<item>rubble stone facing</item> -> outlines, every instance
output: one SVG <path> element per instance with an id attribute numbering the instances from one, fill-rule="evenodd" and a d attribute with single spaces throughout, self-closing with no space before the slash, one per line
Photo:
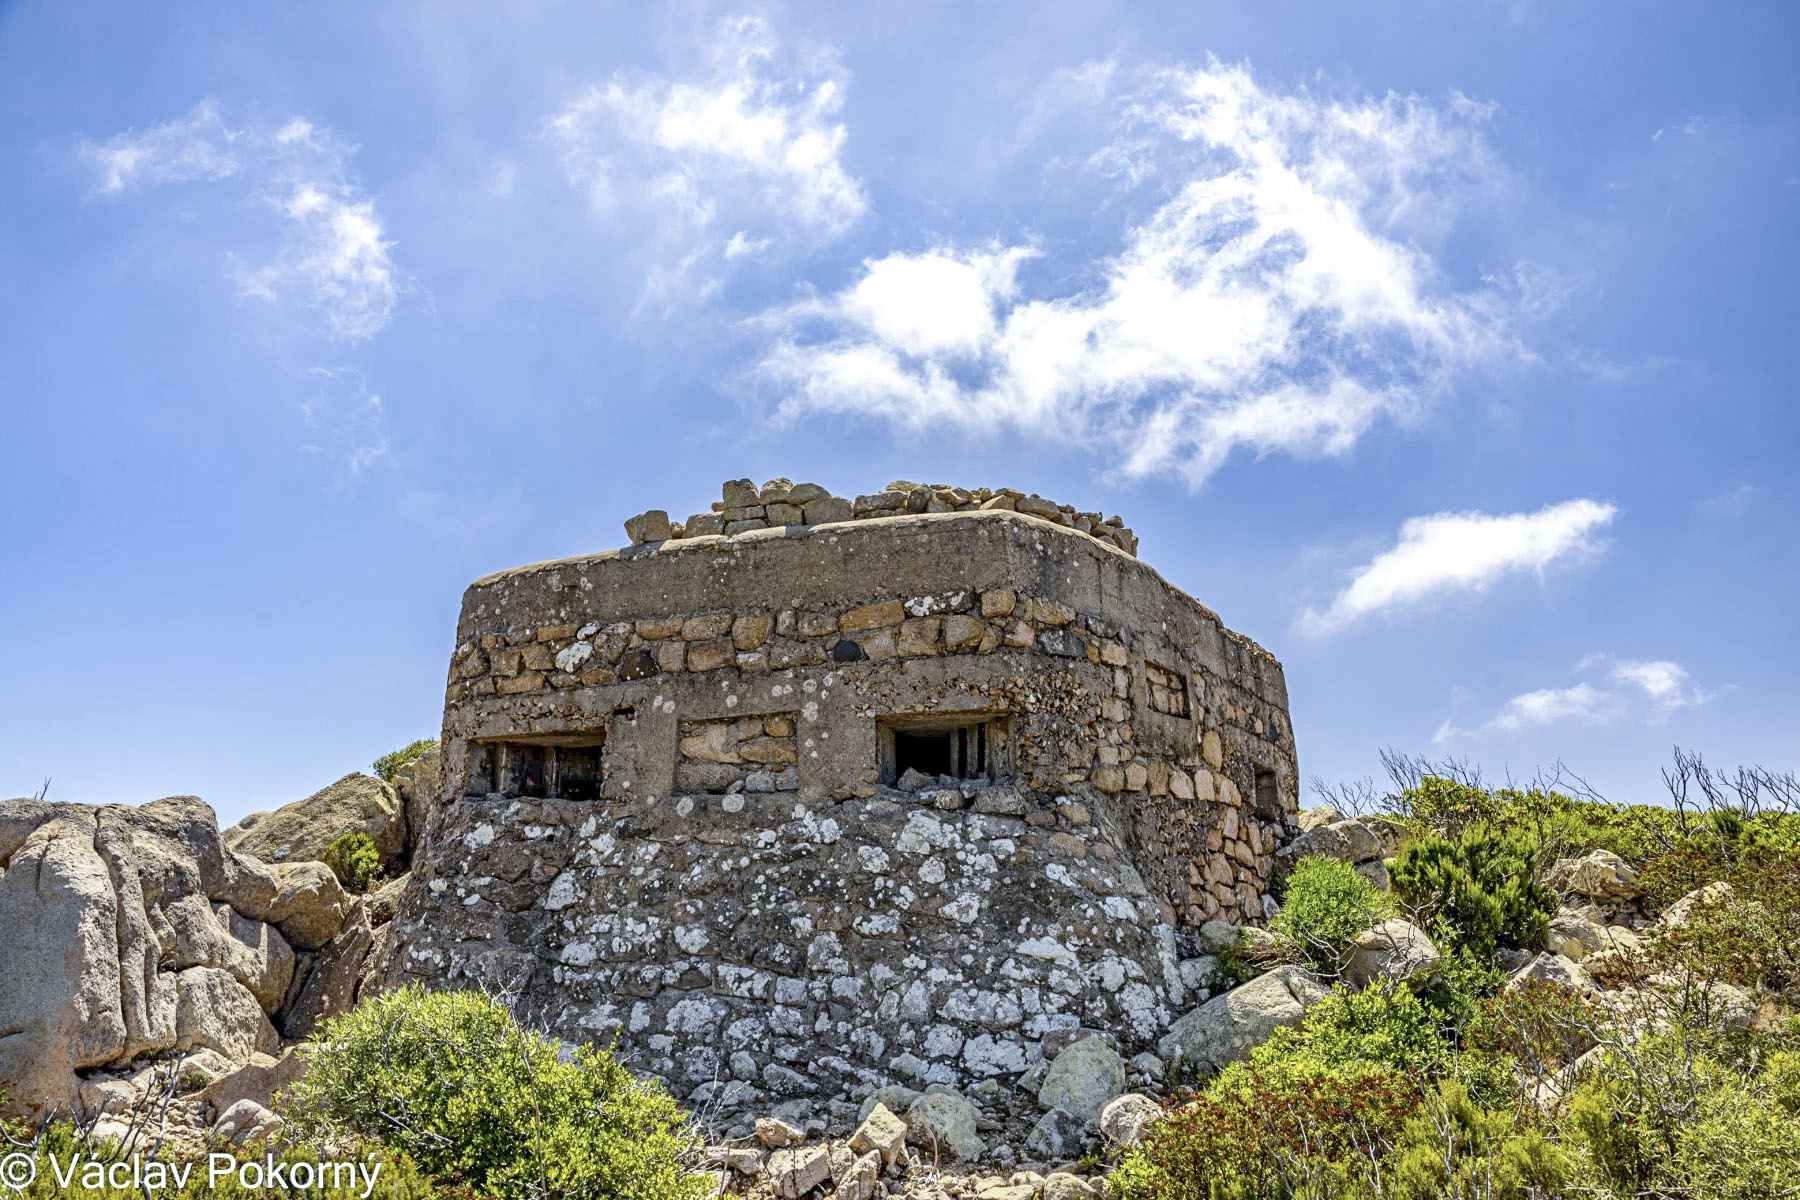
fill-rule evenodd
<path id="1" fill-rule="evenodd" d="M 433 853 L 416 869 L 371 970 L 383 985 L 477 986 L 508 993 L 566 1037 L 604 1040 L 616 1030 L 637 1061 L 691 1099 L 738 1106 L 824 1100 L 861 1088 L 1008 1082 L 1045 1059 L 1044 1040 L 1105 1028 L 1127 1056 L 1154 1047 L 1173 1019 L 1207 997 L 1182 979 L 1189 935 L 1208 919 L 1260 920 L 1275 846 L 1293 832 L 1297 773 L 1280 664 L 1107 538 L 993 504 L 969 511 L 912 512 L 897 489 L 854 506 L 887 518 L 758 529 L 731 537 L 680 537 L 491 575 L 466 593 L 446 692 L 442 793 L 426 836 Z M 495 746 L 560 744 L 602 746 L 592 799 L 508 792 L 484 764 Z M 893 728 L 979 726 L 986 759 L 979 778 L 893 774 Z M 752 520 L 748 481 L 737 481 L 717 515 L 728 525 Z M 763 506 L 810 507 L 831 498 L 791 487 L 783 498 L 754 489 Z M 1187 714 L 1167 713 L 1172 682 L 1182 683 Z"/>
<path id="2" fill-rule="evenodd" d="M 819 485 L 774 479 L 757 488 L 748 478 L 724 483 L 722 500 L 713 503 L 712 511 L 672 523 L 666 510 L 652 510 L 627 519 L 623 524 L 631 545 L 674 539 L 737 534 L 760 529 L 821 525 L 853 520 L 881 519 L 903 514 L 984 511 L 1015 511 L 1090 535 L 1135 557 L 1138 539 L 1119 517 L 1086 512 L 1010 488 L 964 489 L 948 485 L 893 481 L 881 492 L 861 495 L 852 500 L 832 495 Z"/>

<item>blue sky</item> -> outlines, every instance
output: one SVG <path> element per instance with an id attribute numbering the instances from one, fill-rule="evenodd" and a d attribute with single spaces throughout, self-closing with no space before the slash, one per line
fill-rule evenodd
<path id="1" fill-rule="evenodd" d="M 1146 559 L 1285 662 L 1304 773 L 1334 780 L 1373 773 L 1379 747 L 1469 758 L 1496 776 L 1562 760 L 1616 799 L 1654 799 L 1671 744 L 1783 768 L 1800 765 L 1795 621 L 1800 277 L 1800 11 L 1787 4 L 1519 3 L 1504 4 L 464 5 L 5 5 L 0 13 L 0 410 L 4 641 L 0 656 L 0 794 L 133 803 L 176 792 L 203 795 L 228 819 L 298 797 L 435 726 L 461 588 L 494 568 L 619 545 L 623 518 L 649 507 L 704 511 L 722 478 L 790 476 L 854 495 L 897 477 L 1021 488 L 1126 517 Z"/>

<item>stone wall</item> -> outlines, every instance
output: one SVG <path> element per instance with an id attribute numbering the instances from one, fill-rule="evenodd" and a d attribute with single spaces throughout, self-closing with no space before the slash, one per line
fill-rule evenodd
<path id="1" fill-rule="evenodd" d="M 892 481 L 880 492 L 856 496 L 854 500 L 833 495 L 820 485 L 775 478 L 757 488 L 749 478 L 725 482 L 722 499 L 713 503 L 711 512 L 691 515 L 685 522 L 672 522 L 666 510 L 653 510 L 627 520 L 624 527 L 632 544 L 715 535 L 729 536 L 772 527 L 805 526 L 924 513 L 983 511 L 1018 511 L 1092 536 L 1135 556 L 1138 539 L 1117 515 L 1106 517 L 1009 488 L 966 489 L 947 485 Z"/>
<path id="2" fill-rule="evenodd" d="M 1146 1051 L 1201 992 L 1188 937 L 1207 918 L 1260 919 L 1272 855 L 1294 812 L 1298 774 L 1279 664 L 1114 544 L 1014 511 L 987 509 L 670 539 L 487 577 L 466 594 L 445 704 L 445 795 L 385 948 L 384 981 L 499 988 L 570 1037 L 620 1036 L 642 1064 L 703 1099 L 732 1082 L 746 1103 L 884 1082 L 960 1082 L 1022 1073 L 1043 1056 L 1045 1042 L 1084 1027 L 1109 1030 L 1129 1052 Z M 585 790 L 596 762 L 600 778 L 578 798 L 554 782 L 566 763 Z"/>

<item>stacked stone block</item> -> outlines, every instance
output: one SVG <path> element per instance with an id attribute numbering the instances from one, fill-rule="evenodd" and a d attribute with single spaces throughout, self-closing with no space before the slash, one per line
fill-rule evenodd
<path id="1" fill-rule="evenodd" d="M 972 511 L 1015 511 L 1081 532 L 1135 556 L 1138 539 L 1119 517 L 1083 511 L 1010 488 L 966 488 L 892 480 L 881 492 L 859 495 L 853 500 L 832 495 L 820 485 L 775 478 L 757 488 L 749 478 L 725 482 L 722 500 L 713 503 L 711 512 L 691 515 L 685 522 L 672 522 L 665 510 L 652 510 L 629 519 L 623 524 L 631 544 L 714 536 L 729 536 L 774 527 L 806 526 L 907 514 Z"/>

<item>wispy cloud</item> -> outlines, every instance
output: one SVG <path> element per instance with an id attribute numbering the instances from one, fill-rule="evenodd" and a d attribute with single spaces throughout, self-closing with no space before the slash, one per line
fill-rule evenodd
<path id="1" fill-rule="evenodd" d="M 1198 486 L 1236 450 L 1315 457 L 1345 453 L 1378 422 L 1411 418 L 1469 365 L 1513 352 L 1507 312 L 1517 302 L 1513 283 L 1456 291 L 1428 249 L 1454 218 L 1456 197 L 1486 184 L 1498 172 L 1480 129 L 1487 110 L 1457 97 L 1442 105 L 1394 95 L 1346 103 L 1263 87 L 1245 67 L 1213 64 L 1137 77 L 1113 144 L 1093 161 L 1130 186 L 1167 197 L 1122 230 L 1117 252 L 1078 273 L 1092 284 L 1036 297 L 1020 286 L 1019 268 L 1039 246 L 934 243 L 864 262 L 861 277 L 843 290 L 766 314 L 777 341 L 755 368 L 791 419 L 811 410 L 852 413 L 916 429 L 1019 430 L 1042 437 L 1080 438 L 1106 448 L 1130 476 L 1171 472 Z M 1111 87 L 1117 72 L 1091 72 L 1090 90 Z"/>
<path id="2" fill-rule="evenodd" d="M 693 80 L 623 73 L 589 89 L 548 120 L 546 128 L 572 183 L 583 190 L 598 213 L 652 229 L 665 252 L 659 291 L 672 294 L 678 281 L 692 282 L 729 259 L 753 256 L 797 243 L 814 244 L 839 238 L 861 219 L 869 204 L 862 185 L 842 164 L 847 129 L 839 119 L 848 78 L 832 53 L 782 46 L 765 23 L 753 17 L 729 22 L 703 53 L 705 67 Z"/>
<path id="3" fill-rule="evenodd" d="M 1544 688 L 1512 697 L 1487 721 L 1473 728 L 1461 728 L 1451 720 L 1444 721 L 1432 738 L 1436 745 L 1483 735 L 1512 733 L 1555 726 L 1606 726 L 1636 719 L 1653 726 L 1664 724 L 1677 709 L 1709 703 L 1718 693 L 1699 689 L 1686 669 L 1673 660 L 1625 660 L 1606 654 L 1590 654 L 1577 665 L 1578 672 L 1601 673 L 1604 682 L 1584 681 L 1565 687 Z"/>
<path id="4" fill-rule="evenodd" d="M 306 371 L 311 391 L 300 408 L 309 439 L 301 445 L 303 452 L 325 458 L 350 478 L 379 463 L 391 460 L 381 397 L 370 390 L 366 378 L 357 369 L 316 367 Z"/>
<path id="5" fill-rule="evenodd" d="M 206 100 L 183 118 L 95 142 L 83 139 L 75 154 L 94 173 L 93 196 L 118 199 L 132 193 L 177 185 L 232 186 L 229 203 L 247 203 L 272 216 L 270 245 L 224 247 L 230 276 L 244 294 L 275 304 L 294 304 L 330 339 L 345 342 L 363 341 L 382 331 L 392 317 L 401 286 L 384 225 L 373 199 L 364 194 L 349 166 L 357 148 L 325 129 L 297 117 L 279 126 L 227 123 L 214 103 Z"/>
<path id="6" fill-rule="evenodd" d="M 1297 619 L 1298 630 L 1313 637 L 1333 634 L 1377 613 L 1408 607 L 1448 593 L 1479 591 L 1510 575 L 1543 571 L 1552 564 L 1592 554 L 1600 547 L 1596 535 L 1614 520 L 1619 510 L 1613 505 L 1590 499 L 1573 499 L 1532 512 L 1494 515 L 1476 511 L 1412 517 L 1402 525 L 1398 542 L 1361 567 L 1324 610 L 1304 608 Z"/>

